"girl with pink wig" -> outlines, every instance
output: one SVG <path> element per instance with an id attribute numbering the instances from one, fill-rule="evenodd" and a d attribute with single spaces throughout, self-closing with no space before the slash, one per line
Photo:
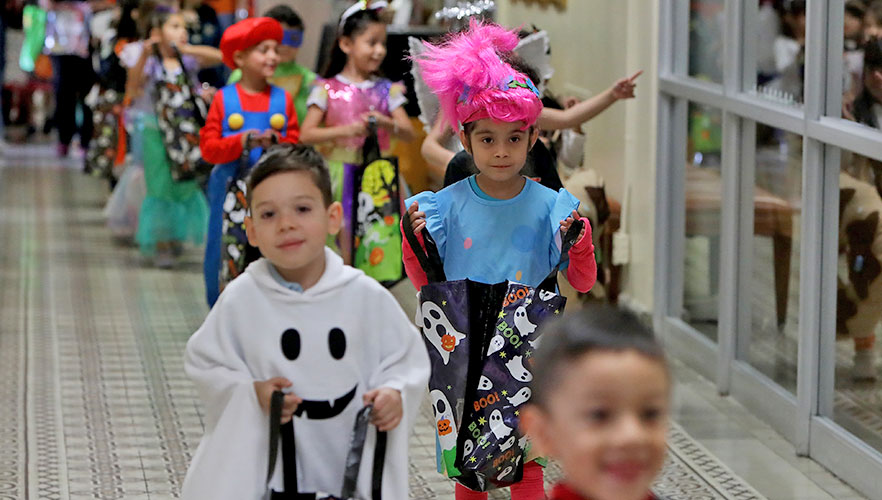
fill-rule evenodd
<path id="1" fill-rule="evenodd" d="M 438 45 L 426 44 L 426 52 L 417 59 L 426 83 L 439 98 L 443 121 L 458 132 L 462 144 L 472 157 L 479 173 L 434 193 L 426 191 L 406 200 L 413 229 L 422 245 L 422 231 L 426 230 L 436 243 L 448 280 L 469 279 L 490 284 L 510 280 L 537 287 L 560 259 L 561 238 L 578 216 L 578 200 L 564 189 L 556 192 L 520 175 L 528 151 L 539 137 L 536 122 L 542 106 L 536 86 L 528 77 L 512 68 L 499 55 L 513 50 L 518 40 L 516 33 L 496 25 L 472 21 L 469 30 L 451 36 Z M 590 225 L 584 218 L 585 228 L 571 251 L 566 278 L 575 289 L 586 293 L 595 283 L 596 270 Z M 517 500 L 544 500 L 543 469 L 535 460 L 524 465 L 523 480 L 512 486 L 512 499 Z M 406 239 L 403 244 L 405 269 L 412 282 L 418 289 L 428 281 Z M 456 500 L 486 499 L 488 494 L 475 492 L 457 484 Z"/>

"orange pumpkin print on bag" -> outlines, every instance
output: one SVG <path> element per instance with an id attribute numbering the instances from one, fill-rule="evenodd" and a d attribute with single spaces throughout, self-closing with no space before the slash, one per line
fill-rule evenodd
<path id="1" fill-rule="evenodd" d="M 383 260 L 384 256 L 384 252 L 382 248 L 376 247 L 371 251 L 369 259 L 370 264 L 374 266 L 379 265 Z"/>
<path id="2" fill-rule="evenodd" d="M 449 352 L 453 351 L 456 345 L 456 338 L 452 335 L 446 334 L 441 337 L 441 345 L 444 350 Z"/>
<path id="3" fill-rule="evenodd" d="M 443 420 L 438 421 L 437 426 L 439 435 L 442 436 L 449 434 L 453 431 L 452 427 L 450 424 L 450 420 L 446 419 L 441 419 Z"/>

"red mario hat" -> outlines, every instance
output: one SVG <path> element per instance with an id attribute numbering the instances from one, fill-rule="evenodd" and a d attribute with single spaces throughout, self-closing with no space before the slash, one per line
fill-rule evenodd
<path id="1" fill-rule="evenodd" d="M 248 18 L 234 24 L 224 31 L 220 44 L 220 49 L 223 55 L 223 62 L 232 69 L 237 68 L 234 58 L 235 52 L 248 49 L 266 40 L 275 40 L 280 43 L 284 37 L 283 29 L 280 23 L 274 19 L 266 17 L 258 17 L 256 18 Z"/>

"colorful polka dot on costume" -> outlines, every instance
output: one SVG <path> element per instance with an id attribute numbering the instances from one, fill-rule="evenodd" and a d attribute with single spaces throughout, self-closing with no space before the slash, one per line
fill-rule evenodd
<path id="1" fill-rule="evenodd" d="M 241 129 L 244 124 L 244 118 L 240 113 L 234 113 L 229 116 L 228 120 L 228 124 L 231 130 L 237 130 Z"/>

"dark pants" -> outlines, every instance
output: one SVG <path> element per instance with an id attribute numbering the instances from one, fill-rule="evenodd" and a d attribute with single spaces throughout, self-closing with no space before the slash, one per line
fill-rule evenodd
<path id="1" fill-rule="evenodd" d="M 72 55 L 52 56 L 53 67 L 55 82 L 55 108 L 54 121 L 59 133 L 59 143 L 69 145 L 74 134 L 78 131 L 80 138 L 80 142 L 83 148 L 87 147 L 92 137 L 94 127 L 92 113 L 85 103 L 85 99 L 95 81 L 95 76 L 90 60 L 82 57 Z M 77 105 L 80 104 L 83 113 L 81 126 L 77 131 L 76 115 Z"/>

